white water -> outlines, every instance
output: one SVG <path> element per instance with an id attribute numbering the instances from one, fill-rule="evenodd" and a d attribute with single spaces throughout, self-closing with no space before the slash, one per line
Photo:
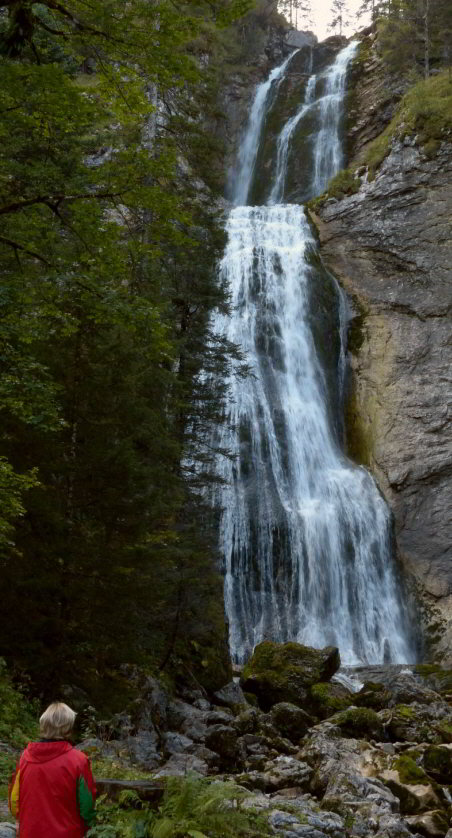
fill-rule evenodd
<path id="1" fill-rule="evenodd" d="M 313 195 L 318 195 L 324 192 L 332 176 L 343 167 L 343 157 L 342 146 L 339 133 L 339 126 L 342 114 L 342 107 L 345 90 L 347 68 L 356 51 L 357 42 L 351 42 L 346 48 L 339 53 L 334 64 L 331 69 L 326 75 L 326 84 L 325 93 L 319 101 L 320 113 L 320 128 L 317 134 L 314 149 L 314 174 L 312 188 Z"/>
<path id="2" fill-rule="evenodd" d="M 252 107 L 247 128 L 238 156 L 238 170 L 235 187 L 234 204 L 239 205 L 245 204 L 247 200 L 257 154 L 262 123 L 267 109 L 267 100 L 273 84 L 281 81 L 288 65 L 298 50 L 290 55 L 282 64 L 271 72 L 268 79 L 258 86 Z"/>
<path id="3" fill-rule="evenodd" d="M 342 662 L 351 665 L 365 662 L 406 661 L 413 657 L 403 626 L 406 620 L 398 595 L 391 553 L 391 529 L 389 512 L 368 471 L 352 464 L 338 448 L 328 405 L 327 375 L 321 366 L 312 331 L 314 284 L 325 283 L 337 309 L 339 330 L 344 326 L 344 298 L 334 281 L 324 271 L 312 268 L 308 256 L 316 249 L 302 206 L 274 205 L 265 207 L 238 206 L 231 212 L 227 226 L 228 243 L 221 265 L 222 279 L 229 284 L 233 316 L 217 318 L 216 329 L 243 349 L 253 374 L 244 379 L 231 377 L 230 423 L 224 427 L 220 445 L 235 454 L 235 460 L 222 458 L 219 469 L 224 481 L 218 501 L 223 508 L 219 537 L 225 564 L 225 604 L 230 627 L 230 648 L 236 662 L 245 661 L 255 644 L 266 638 L 279 641 L 296 640 L 317 647 L 333 644 L 339 646 Z M 353 52 L 352 45 L 341 52 L 325 76 L 328 104 L 319 111 L 326 115 L 322 143 L 329 161 L 323 161 L 319 152 L 314 175 L 315 183 L 341 159 L 338 135 L 346 66 Z M 250 140 L 241 159 L 243 194 L 247 195 L 254 165 Z M 257 146 L 259 136 L 256 126 L 264 120 L 269 83 L 265 90 L 257 90 L 259 117 L 250 119 L 250 131 Z M 341 393 L 345 368 L 345 355 L 343 342 L 335 360 Z M 283 185 L 287 156 L 281 142 L 277 149 Z M 311 82 L 302 107 L 307 107 L 316 82 Z M 295 129 L 296 114 L 286 135 Z"/>
<path id="4" fill-rule="evenodd" d="M 285 124 L 278 138 L 277 145 L 277 157 L 275 181 L 269 200 L 270 204 L 281 202 L 284 198 L 284 189 L 289 149 L 291 139 L 299 123 L 312 107 L 316 103 L 314 99 L 315 95 L 316 79 L 316 75 L 311 75 L 307 83 L 304 103 L 297 113 Z"/>

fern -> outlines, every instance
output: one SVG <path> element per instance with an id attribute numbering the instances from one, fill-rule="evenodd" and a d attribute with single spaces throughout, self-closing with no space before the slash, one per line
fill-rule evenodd
<path id="1" fill-rule="evenodd" d="M 151 838 L 182 838 L 186 836 L 193 838 L 257 838 L 270 834 L 266 819 L 247 809 L 241 809 L 242 801 L 250 795 L 248 791 L 232 783 L 219 782 L 187 776 L 183 778 L 176 777 L 168 778 L 164 799 L 158 814 L 151 816 L 150 831 Z"/>

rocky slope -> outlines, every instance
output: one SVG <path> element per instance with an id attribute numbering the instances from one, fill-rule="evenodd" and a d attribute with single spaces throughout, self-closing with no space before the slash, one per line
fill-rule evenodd
<path id="1" fill-rule="evenodd" d="M 452 145 L 445 141 L 432 159 L 414 137 L 407 136 L 396 143 L 370 183 L 364 171 L 358 192 L 340 200 L 330 199 L 313 217 L 319 233 L 323 260 L 341 281 L 351 300 L 350 353 L 352 377 L 348 414 L 349 453 L 372 470 L 394 513 L 398 552 L 405 568 L 419 584 L 427 628 L 427 651 L 452 662 L 452 493 L 451 357 L 452 251 L 451 221 L 452 199 Z M 355 79 L 353 88 L 354 118 L 349 125 L 349 141 L 359 163 L 366 145 L 390 118 L 398 92 L 382 91 L 377 58 L 368 60 Z"/>

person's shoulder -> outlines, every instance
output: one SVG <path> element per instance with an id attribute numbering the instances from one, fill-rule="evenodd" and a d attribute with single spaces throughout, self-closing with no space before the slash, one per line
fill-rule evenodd
<path id="1" fill-rule="evenodd" d="M 76 747 L 72 746 L 70 751 L 68 751 L 68 755 L 71 760 L 75 763 L 81 765 L 85 765 L 89 760 L 88 756 L 82 751 L 77 749 Z"/>

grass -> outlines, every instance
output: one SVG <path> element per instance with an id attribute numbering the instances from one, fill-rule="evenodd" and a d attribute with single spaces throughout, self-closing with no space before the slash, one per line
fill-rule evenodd
<path id="1" fill-rule="evenodd" d="M 369 176 L 373 177 L 384 159 L 390 151 L 392 140 L 407 135 L 417 135 L 419 144 L 423 146 L 424 150 L 428 157 L 433 157 L 439 149 L 440 141 L 452 137 L 452 83 L 449 76 L 450 71 L 446 70 L 426 80 L 419 81 L 407 91 L 401 100 L 393 118 L 383 133 L 370 144 L 364 162 L 369 166 Z"/>

